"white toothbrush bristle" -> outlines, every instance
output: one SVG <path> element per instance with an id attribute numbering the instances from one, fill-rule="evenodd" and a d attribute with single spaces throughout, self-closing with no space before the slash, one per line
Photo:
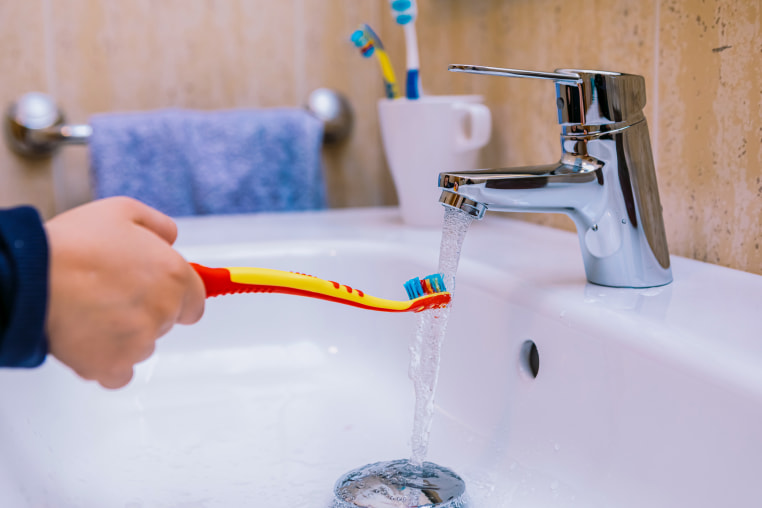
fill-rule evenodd
<path id="1" fill-rule="evenodd" d="M 396 22 L 401 25 L 405 25 L 414 21 L 417 14 L 417 8 L 415 0 L 390 0 L 390 5 L 392 9 L 392 14 Z"/>

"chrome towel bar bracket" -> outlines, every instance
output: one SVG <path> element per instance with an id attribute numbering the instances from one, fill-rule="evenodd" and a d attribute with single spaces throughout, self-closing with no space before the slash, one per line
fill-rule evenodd
<path id="1" fill-rule="evenodd" d="M 53 98 L 46 94 L 37 92 L 31 92 L 23 95 L 8 107 L 3 122 L 6 141 L 11 149 L 19 155 L 38 158 L 51 156 L 61 145 L 86 145 L 92 133 L 92 128 L 86 124 L 67 124 L 63 113 Z M 318 88 L 309 95 L 305 108 L 312 114 L 324 123 L 324 144 L 337 144 L 349 136 L 353 123 L 353 112 L 350 104 L 344 95 L 337 91 L 325 88 Z"/>

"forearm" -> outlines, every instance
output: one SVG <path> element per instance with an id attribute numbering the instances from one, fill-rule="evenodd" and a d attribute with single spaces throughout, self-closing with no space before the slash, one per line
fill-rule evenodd
<path id="1" fill-rule="evenodd" d="M 38 213 L 31 207 L 21 207 L 0 211 L 0 366 L 33 367 L 40 365 L 45 359 L 47 352 L 47 340 L 45 334 L 45 323 L 48 295 L 48 246 L 45 232 Z"/>

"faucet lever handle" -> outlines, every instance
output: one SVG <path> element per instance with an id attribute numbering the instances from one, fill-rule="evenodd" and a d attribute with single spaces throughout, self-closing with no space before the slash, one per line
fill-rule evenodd
<path id="1" fill-rule="evenodd" d="M 644 119 L 642 111 L 646 102 L 645 82 L 643 76 L 616 72 L 574 69 L 558 69 L 553 72 L 547 72 L 454 64 L 449 66 L 450 71 L 494 76 L 528 78 L 554 81 L 556 88 L 556 102 L 558 110 L 558 121 L 562 126 L 615 124 L 622 122 L 632 124 Z"/>
<path id="2" fill-rule="evenodd" d="M 525 70 L 501 68 L 471 65 L 451 64 L 448 68 L 449 71 L 456 72 L 507 77 L 528 78 L 550 80 L 557 82 L 568 84 L 578 84 L 583 82 L 578 74 L 574 73 L 548 72 Z"/>

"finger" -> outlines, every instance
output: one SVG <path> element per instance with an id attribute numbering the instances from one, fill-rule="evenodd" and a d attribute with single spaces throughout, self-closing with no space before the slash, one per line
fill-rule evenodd
<path id="1" fill-rule="evenodd" d="M 181 324 L 193 324 L 200 320 L 204 312 L 206 296 L 206 290 L 203 281 L 195 270 L 190 265 L 186 263 L 187 268 L 187 279 L 186 289 L 177 322 Z"/>
<path id="2" fill-rule="evenodd" d="M 147 229 L 166 241 L 170 245 L 174 243 L 177 237 L 177 227 L 174 221 L 168 216 L 151 207 L 136 200 L 131 200 L 130 211 L 133 222 Z"/>
<path id="3" fill-rule="evenodd" d="M 155 351 L 155 340 L 151 339 L 140 350 L 135 358 L 135 363 L 139 363 L 144 361 L 151 357 Z"/>
<path id="4" fill-rule="evenodd" d="M 114 372 L 111 373 L 107 376 L 103 376 L 99 377 L 98 381 L 100 385 L 107 389 L 117 389 L 126 386 L 131 380 L 134 374 L 132 366 L 122 371 Z"/>

